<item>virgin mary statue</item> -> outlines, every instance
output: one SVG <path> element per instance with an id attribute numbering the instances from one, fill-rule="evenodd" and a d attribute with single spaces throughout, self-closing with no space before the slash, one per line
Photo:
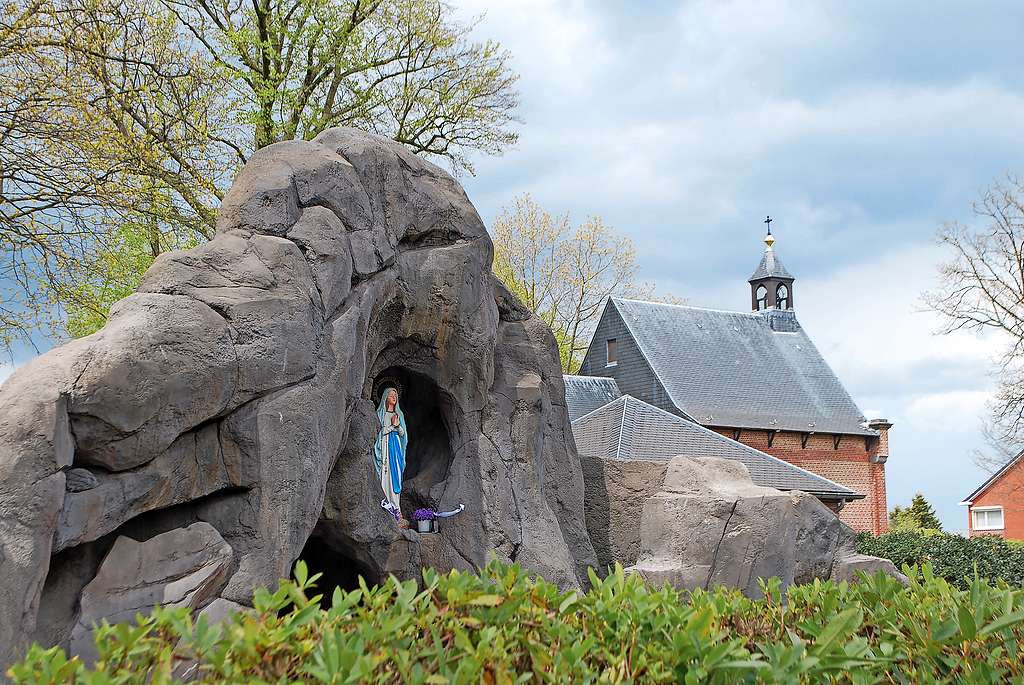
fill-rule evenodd
<path id="1" fill-rule="evenodd" d="M 408 438 L 404 415 L 399 405 L 398 390 L 393 387 L 386 387 L 382 393 L 377 412 L 380 428 L 374 447 L 374 463 L 386 498 L 380 504 L 401 522 L 400 498 Z"/>

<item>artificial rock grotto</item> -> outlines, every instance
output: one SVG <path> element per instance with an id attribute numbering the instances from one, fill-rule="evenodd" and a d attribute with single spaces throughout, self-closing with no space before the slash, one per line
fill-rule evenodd
<path id="1" fill-rule="evenodd" d="M 493 557 L 517 563 L 563 586 L 578 586 L 597 561 L 584 518 L 584 482 L 567 415 L 554 335 L 491 276 L 492 246 L 484 225 L 460 186 L 450 175 L 392 142 L 351 129 L 330 129 L 311 141 L 288 141 L 259 150 L 241 171 L 221 206 L 215 239 L 192 250 L 161 255 L 146 274 L 138 291 L 115 305 L 103 330 L 45 353 L 17 370 L 0 389 L 0 667 L 19 657 L 28 643 L 58 644 L 88 656 L 93 621 L 126 619 L 161 602 L 217 613 L 248 602 L 255 587 L 274 585 L 300 556 L 318 565 L 339 585 L 362 575 L 371 583 L 389 574 L 414 578 L 422 567 L 474 569 Z M 416 507 L 466 510 L 429 536 L 401 528 L 383 507 L 372 447 L 379 425 L 374 393 L 382 378 L 400 385 L 409 435 L 401 503 L 405 517 Z"/>

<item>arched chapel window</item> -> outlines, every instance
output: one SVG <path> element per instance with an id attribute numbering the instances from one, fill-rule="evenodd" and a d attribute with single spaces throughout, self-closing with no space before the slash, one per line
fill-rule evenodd
<path id="1" fill-rule="evenodd" d="M 767 309 L 767 289 L 762 285 L 757 288 L 756 293 L 757 308 L 759 311 Z"/>
<path id="2" fill-rule="evenodd" d="M 788 309 L 788 288 L 784 284 L 780 284 L 777 289 L 777 308 L 782 309 Z"/>

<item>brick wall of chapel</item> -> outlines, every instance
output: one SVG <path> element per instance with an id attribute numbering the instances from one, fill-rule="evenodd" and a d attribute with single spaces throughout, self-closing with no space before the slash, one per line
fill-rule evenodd
<path id="1" fill-rule="evenodd" d="M 770 448 L 768 444 L 768 431 L 742 430 L 739 437 L 740 442 L 835 482 L 867 496 L 863 499 L 847 502 L 838 517 L 857 531 L 868 531 L 877 535 L 886 531 L 888 522 L 884 464 L 871 464 L 870 459 L 874 454 L 888 454 L 887 440 L 872 440 L 870 450 L 864 436 L 842 436 L 837 449 L 834 444 L 834 436 L 829 434 L 810 434 L 804 447 L 801 442 L 802 433 L 784 431 L 776 433 Z M 728 438 L 735 438 L 734 430 L 727 428 L 712 428 Z"/>
<path id="2" fill-rule="evenodd" d="M 1024 460 L 1020 460 L 978 497 L 974 498 L 969 509 L 976 507 L 1003 506 L 1004 531 L 973 531 L 973 516 L 968 514 L 970 535 L 994 534 L 1015 540 L 1024 540 Z"/>

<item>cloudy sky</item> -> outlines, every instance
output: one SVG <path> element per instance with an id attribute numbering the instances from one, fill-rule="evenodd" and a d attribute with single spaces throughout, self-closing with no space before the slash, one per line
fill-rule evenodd
<path id="1" fill-rule="evenodd" d="M 917 490 L 925 493 L 949 528 L 966 529 L 966 513 L 957 503 L 986 477 L 969 459 L 970 450 L 980 445 L 979 426 L 992 385 L 988 369 L 999 342 L 969 335 L 937 336 L 938 318 L 921 310 L 919 294 L 935 284 L 935 264 L 944 257 L 932 239 L 942 220 L 970 220 L 970 204 L 982 188 L 1008 171 L 1024 172 L 1024 2 L 766 2 L 761 0 L 654 3 L 466 0 L 456 3 L 467 18 L 485 12 L 476 35 L 497 39 L 513 53 L 523 101 L 520 145 L 502 157 L 478 160 L 477 176 L 462 180 L 488 223 L 517 193 L 528 192 L 552 211 L 599 215 L 636 242 L 643 278 L 700 306 L 743 309 L 750 305 L 746 279 L 759 261 L 764 215 L 772 214 L 778 252 L 795 276 L 799 318 L 866 414 L 894 420 L 888 475 L 889 505 L 906 504 Z"/>

